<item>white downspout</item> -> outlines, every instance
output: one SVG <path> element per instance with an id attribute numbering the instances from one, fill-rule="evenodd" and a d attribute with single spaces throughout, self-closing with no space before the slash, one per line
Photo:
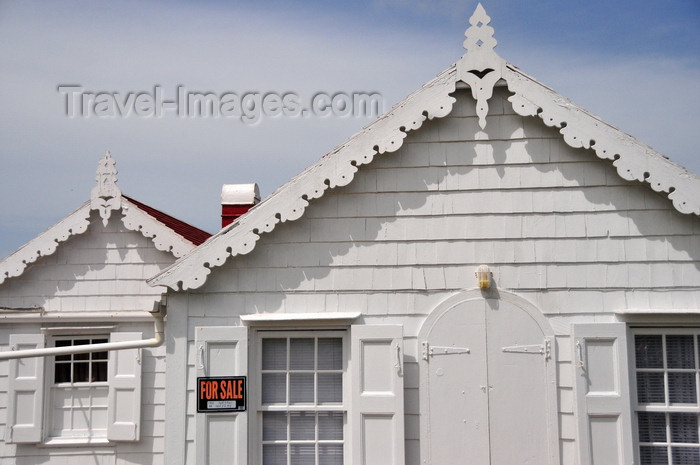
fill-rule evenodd
<path id="1" fill-rule="evenodd" d="M 115 342 L 62 347 L 53 347 L 37 349 L 20 350 L 18 351 L 12 350 L 0 353 L 0 361 L 4 360 L 34 357 L 42 357 L 93 352 L 133 349 L 137 348 L 158 347 L 164 342 L 164 315 L 162 311 L 158 312 L 152 313 L 154 317 L 154 326 L 155 334 L 153 338 L 142 340 Z"/>

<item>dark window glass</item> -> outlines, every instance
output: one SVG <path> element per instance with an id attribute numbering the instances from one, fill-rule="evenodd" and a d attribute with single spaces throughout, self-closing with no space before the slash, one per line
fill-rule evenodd
<path id="1" fill-rule="evenodd" d="M 638 415 L 639 437 L 640 442 L 666 442 L 666 413 L 659 413 L 639 412 Z"/>
<path id="2" fill-rule="evenodd" d="M 638 403 L 664 403 L 665 401 L 664 373 L 657 373 L 637 372 L 637 383 Z"/>
<path id="3" fill-rule="evenodd" d="M 674 335 L 668 335 L 666 338 L 667 360 L 667 367 L 671 369 L 695 369 L 695 357 L 694 336 L 688 336 L 682 335 L 678 336 Z"/>
<path id="4" fill-rule="evenodd" d="M 635 345 L 636 367 L 639 368 L 663 368 L 663 356 L 662 335 L 637 335 L 635 338 Z"/>
<path id="5" fill-rule="evenodd" d="M 640 446 L 640 459 L 641 465 L 668 465 L 668 458 L 667 451 L 666 447 L 662 446 Z"/>
<path id="6" fill-rule="evenodd" d="M 681 372 L 683 373 L 673 372 L 668 372 L 669 402 L 673 404 L 681 403 L 684 404 L 693 404 L 697 403 L 696 384 L 696 377 L 695 373 Z"/>

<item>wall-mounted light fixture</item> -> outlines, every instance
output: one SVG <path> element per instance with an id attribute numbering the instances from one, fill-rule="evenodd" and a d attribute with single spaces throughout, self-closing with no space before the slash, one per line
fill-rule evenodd
<path id="1" fill-rule="evenodd" d="M 475 272 L 475 276 L 477 277 L 478 285 L 480 289 L 488 289 L 491 283 L 492 273 L 487 265 L 482 264 L 477 268 Z"/>

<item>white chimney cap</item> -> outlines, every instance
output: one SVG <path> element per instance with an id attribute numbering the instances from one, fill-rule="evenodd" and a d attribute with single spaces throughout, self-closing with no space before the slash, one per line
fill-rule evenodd
<path id="1" fill-rule="evenodd" d="M 226 184 L 222 186 L 221 201 L 222 205 L 252 205 L 260 200 L 260 195 L 258 186 L 255 182 L 250 184 Z"/>

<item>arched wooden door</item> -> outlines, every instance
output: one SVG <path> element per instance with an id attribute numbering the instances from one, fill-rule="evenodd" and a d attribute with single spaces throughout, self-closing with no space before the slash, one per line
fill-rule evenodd
<path id="1" fill-rule="evenodd" d="M 556 416 L 556 396 L 553 337 L 545 320 L 511 301 L 478 298 L 470 300 L 453 301 L 437 309 L 426 322 L 421 333 L 423 355 L 421 364 L 423 431 L 421 447 L 422 463 L 436 465 L 544 465 L 558 463 Z"/>

